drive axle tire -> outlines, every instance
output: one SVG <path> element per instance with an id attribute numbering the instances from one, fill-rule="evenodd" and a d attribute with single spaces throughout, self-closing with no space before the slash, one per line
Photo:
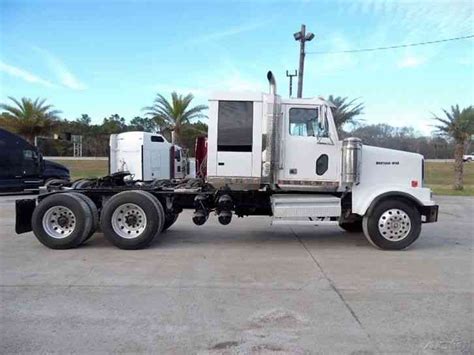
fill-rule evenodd
<path id="1" fill-rule="evenodd" d="M 345 223 L 341 223 L 340 222 L 339 227 L 350 233 L 359 233 L 363 232 L 362 222 L 362 218 L 361 220 L 353 222 Z"/>
<path id="2" fill-rule="evenodd" d="M 179 214 L 175 214 L 171 215 L 167 215 L 165 218 L 165 220 L 162 232 L 166 231 L 167 230 L 175 223 L 179 216 Z"/>
<path id="3" fill-rule="evenodd" d="M 393 199 L 382 201 L 376 205 L 368 215 L 364 216 L 362 225 L 365 236 L 373 245 L 381 249 L 392 250 L 400 250 L 408 247 L 419 237 L 421 230 L 421 216 L 416 207 L 412 204 L 401 200 Z"/>
<path id="4" fill-rule="evenodd" d="M 93 221 L 93 217 L 89 207 L 86 202 L 77 196 L 69 193 L 59 193 L 50 196 L 41 201 L 35 209 L 32 216 L 32 228 L 35 235 L 40 242 L 46 246 L 53 249 L 65 249 L 74 248 L 80 245 L 86 238 L 92 227 Z"/>
<path id="5" fill-rule="evenodd" d="M 164 213 L 163 208 L 158 199 L 148 192 L 137 190 L 132 190 L 119 193 L 111 197 L 105 204 L 102 209 L 100 220 L 101 229 L 107 239 L 116 246 L 122 249 L 140 249 L 148 247 L 155 237 L 160 234 L 164 224 Z"/>
<path id="6" fill-rule="evenodd" d="M 73 192 L 68 194 L 76 196 L 85 202 L 88 206 L 92 217 L 92 221 L 91 228 L 83 242 L 83 243 L 90 239 L 96 231 L 98 227 L 99 223 L 99 216 L 97 207 L 93 201 L 87 196 L 83 194 L 75 192 Z"/>

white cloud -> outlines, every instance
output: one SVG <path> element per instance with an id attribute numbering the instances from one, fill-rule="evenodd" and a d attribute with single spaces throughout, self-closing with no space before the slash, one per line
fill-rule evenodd
<path id="1" fill-rule="evenodd" d="M 306 57 L 305 68 L 305 75 L 310 75 L 321 76 L 337 74 L 348 68 L 354 67 L 357 63 L 358 57 L 350 53 L 332 53 L 321 55 L 310 55 L 311 50 Z M 330 52 L 336 52 L 346 50 L 351 47 L 351 43 L 345 36 L 340 33 L 333 33 L 321 41 L 321 47 Z"/>
<path id="2" fill-rule="evenodd" d="M 457 64 L 458 63 L 462 65 L 471 65 L 473 64 L 473 60 L 472 56 L 465 56 L 467 57 L 462 57 L 457 60 Z"/>
<path id="3" fill-rule="evenodd" d="M 385 106 L 381 106 L 373 103 L 369 108 L 367 108 L 364 117 L 366 124 L 387 124 L 394 127 L 413 127 L 417 133 L 427 136 L 431 135 L 433 128 L 433 121 L 430 116 L 429 112 L 426 111 L 424 107 L 409 108 L 399 107 L 396 109 L 389 109 Z M 391 104 L 389 108 L 392 108 Z"/>
<path id="4" fill-rule="evenodd" d="M 223 69 L 216 71 L 212 77 L 204 76 L 198 76 L 191 78 L 191 81 L 200 83 L 199 87 L 163 84 L 152 85 L 153 89 L 157 90 L 165 95 L 174 91 L 180 94 L 186 94 L 191 93 L 196 97 L 203 97 L 208 98 L 211 92 L 216 91 L 256 91 L 258 92 L 267 90 L 266 85 L 266 81 L 263 76 L 257 80 L 252 78 L 235 68 L 229 68 L 227 63 L 225 71 L 223 67 Z"/>
<path id="5" fill-rule="evenodd" d="M 472 33 L 472 23 L 474 23 L 474 2 L 470 0 L 379 0 L 339 0 L 339 6 L 352 16 L 361 16 L 366 17 L 373 23 L 370 34 L 360 39 L 356 46 L 352 45 L 345 49 L 360 48 L 367 48 L 412 43 L 456 37 Z M 373 56 L 392 58 L 394 62 L 403 67 L 412 67 L 431 61 L 449 46 L 454 45 L 454 41 L 417 47 L 418 53 L 422 52 L 422 59 L 416 60 L 407 56 L 398 61 L 399 50 L 392 50 L 367 53 L 359 56 L 369 60 Z M 459 41 L 457 45 L 462 45 L 463 41 Z M 469 45 L 468 41 L 464 41 L 464 45 Z"/>
<path id="6" fill-rule="evenodd" d="M 265 91 L 264 85 L 265 81 L 263 75 L 261 80 L 255 80 L 247 77 L 237 70 L 232 73 L 223 80 L 215 84 L 214 90 L 219 89 L 223 90 L 236 91 Z"/>
<path id="7" fill-rule="evenodd" d="M 267 83 L 265 77 L 258 78 L 258 80 L 247 75 L 236 69 L 229 69 L 228 62 L 225 67 L 215 72 L 212 78 L 207 76 L 197 76 L 190 78 L 190 82 L 201 84 L 197 87 L 182 85 L 157 84 L 152 86 L 153 90 L 169 98 L 171 92 L 175 91 L 179 94 L 185 95 L 189 93 L 193 94 L 195 98 L 193 102 L 194 105 L 202 104 L 207 105 L 209 97 L 211 96 L 213 92 L 221 91 L 244 92 L 264 92 L 268 90 Z"/>
<path id="8" fill-rule="evenodd" d="M 50 52 L 44 49 L 37 47 L 33 47 L 36 51 L 43 55 L 46 60 L 48 65 L 62 85 L 70 89 L 75 90 L 84 90 L 88 87 L 78 79 L 67 67 L 61 60 Z"/>
<path id="9" fill-rule="evenodd" d="M 220 40 L 225 38 L 247 32 L 253 31 L 264 26 L 264 25 L 268 24 L 269 20 L 263 20 L 258 22 L 246 23 L 213 32 L 201 35 L 198 35 L 187 43 L 193 44 L 197 44 L 207 42 Z"/>
<path id="10" fill-rule="evenodd" d="M 421 65 L 425 62 L 424 58 L 413 56 L 404 56 L 398 63 L 398 67 L 401 68 L 413 68 Z"/>
<path id="11" fill-rule="evenodd" d="M 11 76 L 19 78 L 23 80 L 31 83 L 38 84 L 48 87 L 52 87 L 56 86 L 56 85 L 47 80 L 44 79 L 28 71 L 8 64 L 0 61 L 0 71 L 5 73 Z"/>
<path id="12" fill-rule="evenodd" d="M 204 96 L 207 94 L 207 90 L 206 90 L 202 88 L 187 86 L 183 86 L 177 85 L 175 86 L 167 84 L 155 84 L 157 85 L 152 85 L 152 89 L 165 96 L 169 95 L 173 92 L 175 92 L 179 94 L 180 95 L 186 95 L 190 93 L 194 95 L 196 97 L 200 96 Z"/>

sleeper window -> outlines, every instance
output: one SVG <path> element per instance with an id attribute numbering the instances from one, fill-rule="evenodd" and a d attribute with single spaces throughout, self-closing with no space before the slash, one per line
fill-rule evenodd
<path id="1" fill-rule="evenodd" d="M 253 101 L 219 101 L 218 116 L 218 151 L 251 152 L 252 148 L 253 122 Z"/>
<path id="2" fill-rule="evenodd" d="M 164 141 L 163 137 L 159 136 L 151 136 L 151 141 L 154 142 L 164 142 Z"/>

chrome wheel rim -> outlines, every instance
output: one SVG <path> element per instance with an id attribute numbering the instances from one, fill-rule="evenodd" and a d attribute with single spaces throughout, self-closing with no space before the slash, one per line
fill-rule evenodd
<path id="1" fill-rule="evenodd" d="M 72 211 L 68 208 L 64 206 L 55 206 L 50 208 L 49 208 L 43 216 L 42 221 L 43 228 L 48 235 L 53 238 L 58 239 L 62 239 L 66 238 L 70 236 L 74 230 L 76 226 L 76 217 Z"/>
<path id="2" fill-rule="evenodd" d="M 411 228 L 411 222 L 410 218 L 406 212 L 400 209 L 389 209 L 382 214 L 379 219 L 378 224 L 378 229 L 382 237 L 388 240 L 393 242 L 400 241 L 404 239 L 409 235 Z"/>
<path id="3" fill-rule="evenodd" d="M 112 215 L 112 227 L 116 234 L 123 238 L 128 239 L 133 239 L 141 236 L 145 229 L 147 224 L 147 220 L 146 215 L 143 209 L 137 205 L 132 203 L 128 203 L 120 205 L 116 208 Z"/>

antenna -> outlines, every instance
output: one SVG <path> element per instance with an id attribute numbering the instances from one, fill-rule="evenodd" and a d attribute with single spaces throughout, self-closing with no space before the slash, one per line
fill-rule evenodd
<path id="1" fill-rule="evenodd" d="M 294 70 L 291 74 L 287 69 L 286 74 L 286 76 L 289 77 L 289 97 L 292 97 L 292 87 L 293 77 L 295 77 L 299 74 L 297 74 L 297 70 Z"/>

